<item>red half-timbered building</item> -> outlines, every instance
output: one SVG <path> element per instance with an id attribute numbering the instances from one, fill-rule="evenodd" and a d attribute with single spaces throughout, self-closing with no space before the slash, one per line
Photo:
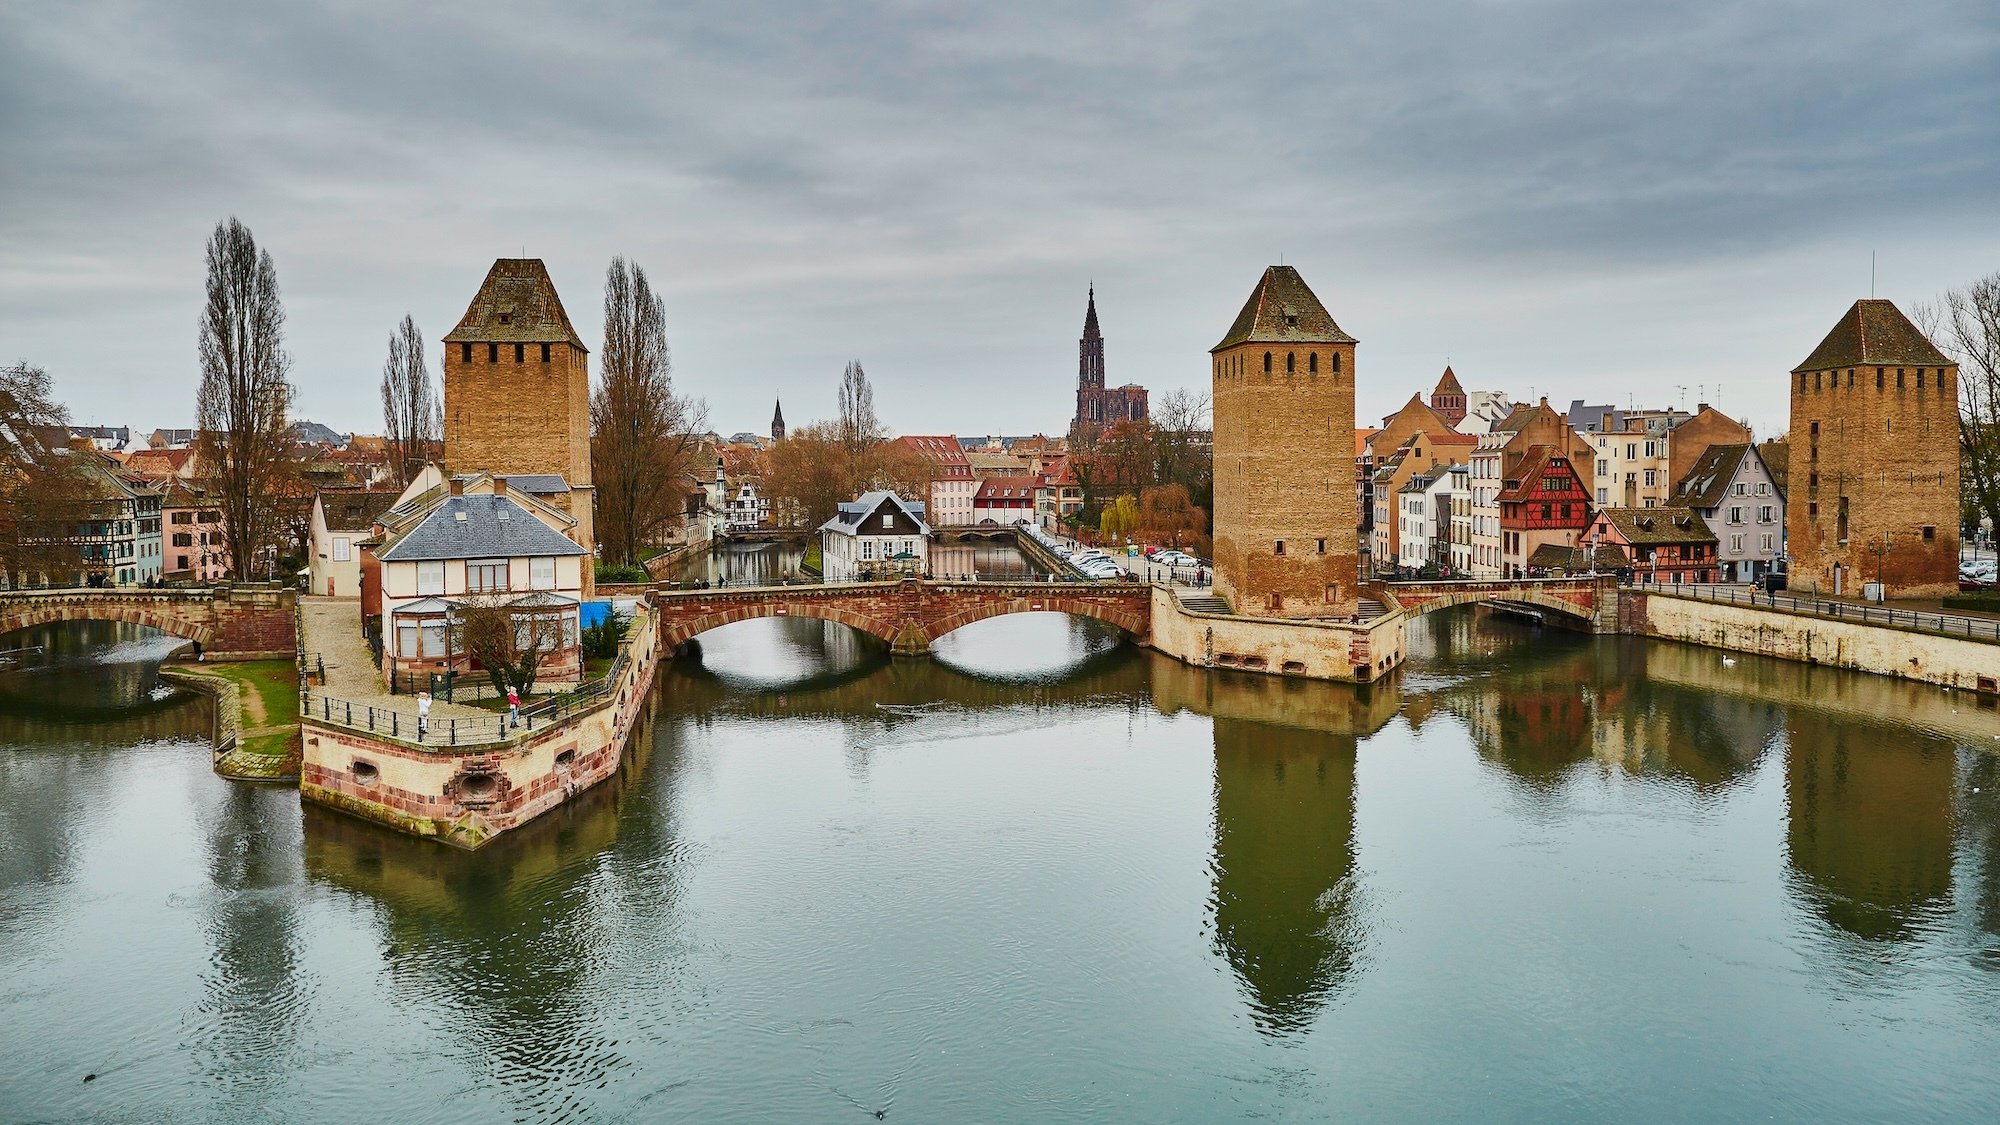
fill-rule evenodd
<path id="1" fill-rule="evenodd" d="M 1502 564 L 1507 577 L 1525 576 L 1529 557 L 1544 543 L 1573 548 L 1590 522 L 1590 494 L 1568 455 L 1549 446 L 1535 445 L 1504 480 L 1499 495 Z"/>

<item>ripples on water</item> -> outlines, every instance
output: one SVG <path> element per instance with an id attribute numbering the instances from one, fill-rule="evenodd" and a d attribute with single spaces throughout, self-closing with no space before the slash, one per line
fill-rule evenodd
<path id="1" fill-rule="evenodd" d="M 1363 690 L 1185 668 L 1123 644 L 1096 624 L 1041 614 L 982 621 L 940 641 L 935 660 L 892 659 L 872 639 L 807 619 L 744 623 L 716 631 L 663 675 L 647 734 L 622 777 L 478 854 L 463 855 L 300 804 L 285 789 L 232 787 L 209 775 L 194 703 L 150 700 L 149 678 L 92 658 L 31 680 L 0 673 L 0 1112 L 9 1119 L 556 1120 L 1191 1120 L 1342 1117 L 1982 1119 L 2000 1102 L 1992 1045 L 2000 1028 L 2000 718 L 1973 700 L 1883 680 L 1660 644 L 1545 633 L 1464 612 L 1429 618 L 1399 683 Z"/>

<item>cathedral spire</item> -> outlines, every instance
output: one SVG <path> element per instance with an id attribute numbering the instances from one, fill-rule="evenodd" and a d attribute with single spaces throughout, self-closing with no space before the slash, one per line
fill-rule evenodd
<path id="1" fill-rule="evenodd" d="M 773 440 L 784 440 L 786 436 L 786 428 L 782 413 L 781 401 L 774 399 L 774 414 L 771 425 L 771 436 Z"/>
<path id="2" fill-rule="evenodd" d="M 1087 305 L 1087 310 L 1083 333 L 1083 340 L 1101 339 L 1101 336 L 1094 301 L 1094 282 L 1089 289 Z"/>

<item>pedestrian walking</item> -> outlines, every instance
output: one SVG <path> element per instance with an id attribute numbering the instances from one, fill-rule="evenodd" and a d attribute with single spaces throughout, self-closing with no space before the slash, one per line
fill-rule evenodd
<path id="1" fill-rule="evenodd" d="M 420 690 L 417 696 L 418 720 L 418 738 L 421 742 L 426 736 L 427 732 L 428 720 L 432 699 L 427 690 Z"/>
<path id="2" fill-rule="evenodd" d="M 511 727 L 518 728 L 520 724 L 520 698 L 516 686 L 510 685 L 507 690 L 506 696 L 509 707 L 509 722 Z"/>

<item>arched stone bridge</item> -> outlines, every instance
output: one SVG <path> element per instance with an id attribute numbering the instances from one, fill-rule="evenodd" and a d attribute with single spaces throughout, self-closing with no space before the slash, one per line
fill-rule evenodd
<path id="1" fill-rule="evenodd" d="M 1002 614 L 1045 611 L 1075 614 L 1108 622 L 1144 643 L 1150 634 L 1151 586 L 1135 583 L 956 582 L 908 579 L 898 581 L 827 585 L 725 588 L 691 591 L 655 589 L 651 597 L 660 617 L 661 643 L 672 648 L 722 625 L 755 618 L 798 616 L 839 622 L 884 640 L 896 654 L 911 655 L 925 653 L 932 641 L 964 625 Z"/>
<path id="2" fill-rule="evenodd" d="M 1571 625 L 1594 632 L 1617 632 L 1618 586 L 1614 578 L 1606 576 L 1529 579 L 1498 579 L 1382 582 L 1371 588 L 1385 594 L 1390 608 L 1406 611 L 1412 618 L 1443 608 L 1471 603 L 1496 602 L 1530 605 L 1562 615 Z"/>
<path id="3" fill-rule="evenodd" d="M 16 591 L 0 593 L 0 635 L 52 622 L 81 621 L 112 621 L 148 626 L 177 637 L 199 642 L 207 650 L 219 653 L 293 653 L 296 641 L 296 591 L 271 587 L 221 586 L 189 589 L 87 589 L 44 591 Z"/>

